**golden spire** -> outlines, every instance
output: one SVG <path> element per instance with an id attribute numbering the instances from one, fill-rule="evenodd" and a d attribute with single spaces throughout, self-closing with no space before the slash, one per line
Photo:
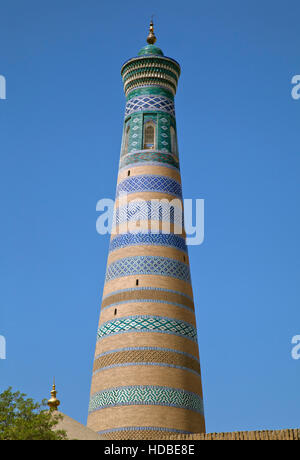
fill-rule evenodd
<path id="1" fill-rule="evenodd" d="M 149 31 L 149 36 L 148 34 L 147 40 L 148 44 L 153 45 L 156 41 L 156 37 L 154 33 L 154 30 L 153 19 L 151 19 Z"/>
<path id="2" fill-rule="evenodd" d="M 48 406 L 50 407 L 50 411 L 57 411 L 58 409 L 59 404 L 60 406 L 60 402 L 56 397 L 57 393 L 55 383 L 55 378 L 53 384 L 53 385 L 51 393 L 51 399 L 48 400 Z"/>

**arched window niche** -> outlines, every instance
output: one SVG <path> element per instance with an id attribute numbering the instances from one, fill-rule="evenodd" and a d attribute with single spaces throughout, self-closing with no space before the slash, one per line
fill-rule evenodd
<path id="1" fill-rule="evenodd" d="M 155 147 L 155 123 L 152 121 L 146 121 L 144 125 L 144 134 L 143 149 L 154 149 Z"/>
<path id="2" fill-rule="evenodd" d="M 128 121 L 125 127 L 124 140 L 123 155 L 126 155 L 128 153 L 129 147 L 130 128 L 130 124 L 129 121 Z"/>

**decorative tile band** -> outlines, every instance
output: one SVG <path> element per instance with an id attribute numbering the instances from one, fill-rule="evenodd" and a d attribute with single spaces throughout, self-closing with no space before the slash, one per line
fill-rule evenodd
<path id="1" fill-rule="evenodd" d="M 149 245 L 171 247 L 187 252 L 187 248 L 186 244 L 185 239 L 179 236 L 174 234 L 150 233 L 130 233 L 126 234 L 122 234 L 117 236 L 111 240 L 109 251 L 112 252 L 115 250 L 131 246 L 142 245 Z"/>
<path id="2" fill-rule="evenodd" d="M 178 197 L 170 201 L 166 199 L 162 200 L 143 201 L 137 200 L 131 201 L 124 206 L 121 206 L 114 210 L 113 221 L 112 227 L 128 222 L 137 222 L 151 220 L 161 222 L 173 223 L 182 227 L 184 227 L 184 214 L 181 201 Z M 142 233 L 148 235 L 149 235 L 148 241 L 150 242 L 154 233 Z M 161 234 L 165 236 L 167 234 Z"/>
<path id="3" fill-rule="evenodd" d="M 153 66 L 159 67 L 166 68 L 175 72 L 177 78 L 179 78 L 181 70 L 178 62 L 172 58 L 162 55 L 160 50 L 157 49 L 158 55 L 152 55 L 152 51 L 150 55 L 139 55 L 126 61 L 122 66 L 121 71 L 122 76 L 127 73 L 127 72 L 136 68 L 150 67 Z"/>
<path id="4" fill-rule="evenodd" d="M 173 95 L 175 95 L 177 87 L 177 83 L 173 77 L 165 75 L 164 78 L 158 78 L 151 76 L 151 71 L 146 71 L 141 73 L 137 76 L 132 77 L 127 79 L 124 84 L 124 88 L 125 96 L 127 97 L 130 91 L 140 87 L 149 86 L 155 86 L 162 87 L 172 92 Z"/>
<path id="5" fill-rule="evenodd" d="M 101 391 L 91 396 L 89 408 L 89 413 L 106 408 L 111 407 L 135 405 L 154 405 L 172 407 L 182 408 L 203 414 L 203 402 L 201 397 L 195 393 L 190 392 L 180 389 L 157 386 L 146 385 L 144 386 L 132 386 L 113 388 Z"/>
<path id="6" fill-rule="evenodd" d="M 117 278 L 135 275 L 155 275 L 171 277 L 182 280 L 187 282 L 191 282 L 189 266 L 176 260 L 165 257 L 153 256 L 137 256 L 135 257 L 129 257 L 117 260 L 107 267 L 106 278 L 106 282 Z"/>
<path id="7" fill-rule="evenodd" d="M 174 98 L 173 94 L 165 89 L 158 86 L 152 87 L 154 86 L 144 86 L 130 92 L 127 97 L 127 101 L 131 99 L 140 96 L 152 95 L 151 96 L 155 95 L 167 97 L 169 99 L 174 100 Z"/>
<path id="8" fill-rule="evenodd" d="M 194 308 L 194 304 L 192 300 L 181 294 L 161 290 L 157 290 L 149 288 L 148 290 L 144 290 L 122 291 L 118 293 L 113 294 L 103 299 L 101 307 L 102 311 L 114 305 L 119 305 L 120 303 L 143 302 L 151 302 L 166 303 L 188 309 L 193 312 Z"/>
<path id="9" fill-rule="evenodd" d="M 127 167 L 131 165 L 135 165 L 135 163 L 151 163 L 155 162 L 160 163 L 164 165 L 169 164 L 179 170 L 179 162 L 170 154 L 162 152 L 147 152 L 137 152 L 133 153 L 121 158 L 120 163 L 120 169 Z"/>
<path id="10" fill-rule="evenodd" d="M 170 99 L 163 96 L 153 95 L 147 95 L 145 96 L 139 96 L 131 99 L 127 102 L 125 112 L 125 118 L 132 113 L 142 111 L 161 111 L 166 112 L 175 117 L 174 101 Z"/>
<path id="11" fill-rule="evenodd" d="M 171 436 L 186 436 L 193 433 L 192 432 L 184 433 L 177 433 L 172 431 L 172 429 L 164 429 L 164 431 L 158 430 L 145 429 L 145 430 L 134 427 L 125 431 L 119 431 L 119 430 L 107 433 L 101 434 L 99 435 L 102 440 L 112 441 L 129 440 L 136 441 L 141 440 L 145 441 L 146 440 L 152 441 L 156 440 L 158 441 L 167 439 Z"/>
<path id="12" fill-rule="evenodd" d="M 178 71 L 168 65 L 157 63 L 152 62 L 145 65 L 145 61 L 143 64 L 139 63 L 139 64 L 129 66 L 122 74 L 123 82 L 126 83 L 130 79 L 134 77 L 139 77 L 140 75 L 150 71 L 152 74 L 152 76 L 161 77 L 165 76 L 170 77 L 176 81 L 178 81 L 179 75 Z"/>
<path id="13" fill-rule="evenodd" d="M 162 288 L 156 287 L 140 287 L 136 288 L 128 288 L 115 291 L 109 293 L 103 296 L 103 300 L 109 298 L 114 295 L 121 294 L 128 292 L 132 292 L 130 293 L 141 291 L 156 291 L 164 293 L 177 294 L 186 298 L 193 302 L 193 298 L 190 296 L 184 293 L 175 290 Z"/>
<path id="14" fill-rule="evenodd" d="M 130 351 L 138 350 L 145 351 L 151 351 L 153 350 L 167 352 L 171 352 L 179 354 L 185 356 L 194 360 L 199 363 L 199 360 L 193 355 L 184 351 L 167 348 L 161 347 L 123 347 L 125 348 L 120 348 L 106 351 L 96 356 L 95 355 L 95 360 L 103 356 L 109 355 L 109 354 L 117 352 Z"/>
<path id="15" fill-rule="evenodd" d="M 123 432 L 132 431 L 151 431 L 170 432 L 182 434 L 191 434 L 191 432 L 183 430 L 174 429 L 170 428 L 158 427 L 146 427 L 134 426 L 132 427 L 123 427 L 106 430 L 99 431 L 98 434 L 106 434 L 115 432 L 119 431 Z"/>
<path id="16" fill-rule="evenodd" d="M 176 181 L 172 179 L 162 176 L 156 175 L 141 175 L 139 176 L 130 177 L 120 182 L 117 188 L 117 196 L 123 193 L 132 194 L 130 193 L 145 192 L 152 192 L 167 193 L 175 196 L 181 198 L 182 194 L 181 185 Z"/>
<path id="17" fill-rule="evenodd" d="M 138 332 L 153 333 L 165 333 L 183 337 L 191 340 L 197 343 L 197 331 L 195 327 L 184 321 L 171 318 L 147 315 L 141 315 L 137 316 L 130 316 L 108 321 L 100 325 L 97 335 L 98 341 L 109 336 L 124 333 L 134 333 Z"/>
<path id="18" fill-rule="evenodd" d="M 140 80 L 148 79 L 155 82 L 159 84 L 160 80 L 163 85 L 167 82 L 175 86 L 176 88 L 178 81 L 178 76 L 172 70 L 164 69 L 162 71 L 156 66 L 152 64 L 152 65 L 141 68 L 134 70 L 129 70 L 125 72 L 123 79 L 123 83 L 125 92 L 129 84 L 129 87 L 137 83 L 138 83 L 140 87 Z"/>
<path id="19" fill-rule="evenodd" d="M 200 375 L 200 368 L 199 363 L 193 359 L 178 353 L 169 351 L 164 351 L 155 349 L 145 350 L 135 349 L 135 350 L 115 352 L 101 356 L 95 360 L 93 371 L 95 372 L 120 365 L 158 365 L 169 365 L 184 370 L 191 370 Z"/>

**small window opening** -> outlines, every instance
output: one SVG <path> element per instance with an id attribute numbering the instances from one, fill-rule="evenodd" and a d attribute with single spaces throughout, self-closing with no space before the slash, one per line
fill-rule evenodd
<path id="1" fill-rule="evenodd" d="M 140 285 L 139 284 L 139 280 L 137 278 L 136 282 L 136 286 Z"/>
<path id="2" fill-rule="evenodd" d="M 130 169 L 128 172 L 128 176 L 130 176 Z"/>
<path id="3" fill-rule="evenodd" d="M 154 149 L 155 143 L 155 124 L 152 122 L 148 122 L 145 124 L 144 131 L 144 149 Z"/>
<path id="4" fill-rule="evenodd" d="M 114 314 L 116 317 L 117 313 L 117 309 L 114 310 Z"/>

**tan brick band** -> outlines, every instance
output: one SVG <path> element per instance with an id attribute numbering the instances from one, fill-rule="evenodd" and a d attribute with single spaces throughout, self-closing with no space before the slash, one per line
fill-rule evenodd
<path id="1" fill-rule="evenodd" d="M 166 334 L 157 333 L 153 334 L 149 333 L 136 333 L 132 333 L 109 336 L 96 343 L 95 357 L 105 352 L 120 348 L 135 347 L 160 347 L 165 348 L 166 346 L 170 349 L 176 350 L 191 354 L 197 359 L 199 359 L 199 352 L 197 343 L 183 337 L 169 334 L 166 341 Z"/>
<path id="2" fill-rule="evenodd" d="M 192 310 L 194 310 L 194 304 L 192 300 L 185 296 L 168 291 L 158 290 L 153 289 L 153 290 L 148 289 L 146 290 L 142 290 L 124 291 L 117 294 L 113 294 L 103 300 L 102 305 L 102 309 L 116 303 L 128 301 L 133 300 L 137 300 L 146 299 L 159 301 L 172 302 L 183 305 Z"/>
<path id="3" fill-rule="evenodd" d="M 140 287 L 147 287 L 167 289 L 178 291 L 191 297 L 193 297 L 192 287 L 190 283 L 182 280 L 169 277 L 165 277 L 160 275 L 130 275 L 130 276 L 114 279 L 106 282 L 104 287 L 103 296 L 106 296 L 111 293 L 122 289 L 127 288 L 127 289 L 136 287 L 136 280 L 138 279 L 139 284 L 137 285 Z"/>
<path id="4" fill-rule="evenodd" d="M 143 386 L 147 385 L 169 387 L 181 389 L 197 394 L 202 397 L 201 379 L 200 376 L 182 369 L 167 367 L 140 365 L 136 366 L 130 366 L 126 367 L 110 368 L 94 374 L 91 389 L 91 396 L 103 390 L 124 386 L 132 386 L 136 385 Z"/>
<path id="5" fill-rule="evenodd" d="M 162 166 L 150 165 L 143 165 L 141 166 L 135 166 L 124 169 L 119 173 L 118 178 L 118 183 L 122 182 L 123 180 L 134 176 L 151 174 L 149 175 L 159 175 L 173 179 L 180 183 L 181 183 L 181 176 L 179 171 L 175 169 Z M 128 176 L 128 172 L 130 172 L 130 176 Z"/>
<path id="6" fill-rule="evenodd" d="M 196 360 L 186 355 L 174 352 L 159 350 L 151 350 L 133 350 L 116 352 L 104 355 L 95 360 L 93 371 L 95 372 L 107 367 L 128 363 L 149 363 L 156 364 L 154 363 L 166 364 L 180 367 L 181 368 L 187 368 L 194 371 L 200 375 L 200 365 Z"/>
<path id="7" fill-rule="evenodd" d="M 125 406 L 121 407 L 106 408 L 89 414 L 88 421 L 88 427 L 98 432 L 104 430 L 116 428 L 129 427 L 135 426 L 140 427 L 147 427 L 151 426 L 188 431 L 192 433 L 196 433 L 205 432 L 205 424 L 203 415 L 186 409 L 172 407 L 152 406 Z M 115 439 L 128 439 L 123 437 Z M 124 436 L 122 431 L 119 436 Z"/>
<path id="8" fill-rule="evenodd" d="M 99 323 L 99 328 L 104 323 L 120 318 L 141 315 L 146 315 L 160 317 L 170 317 L 177 320 L 184 321 L 196 327 L 196 321 L 194 312 L 184 308 L 170 304 L 155 302 L 149 302 L 141 302 L 123 303 L 101 311 Z"/>

